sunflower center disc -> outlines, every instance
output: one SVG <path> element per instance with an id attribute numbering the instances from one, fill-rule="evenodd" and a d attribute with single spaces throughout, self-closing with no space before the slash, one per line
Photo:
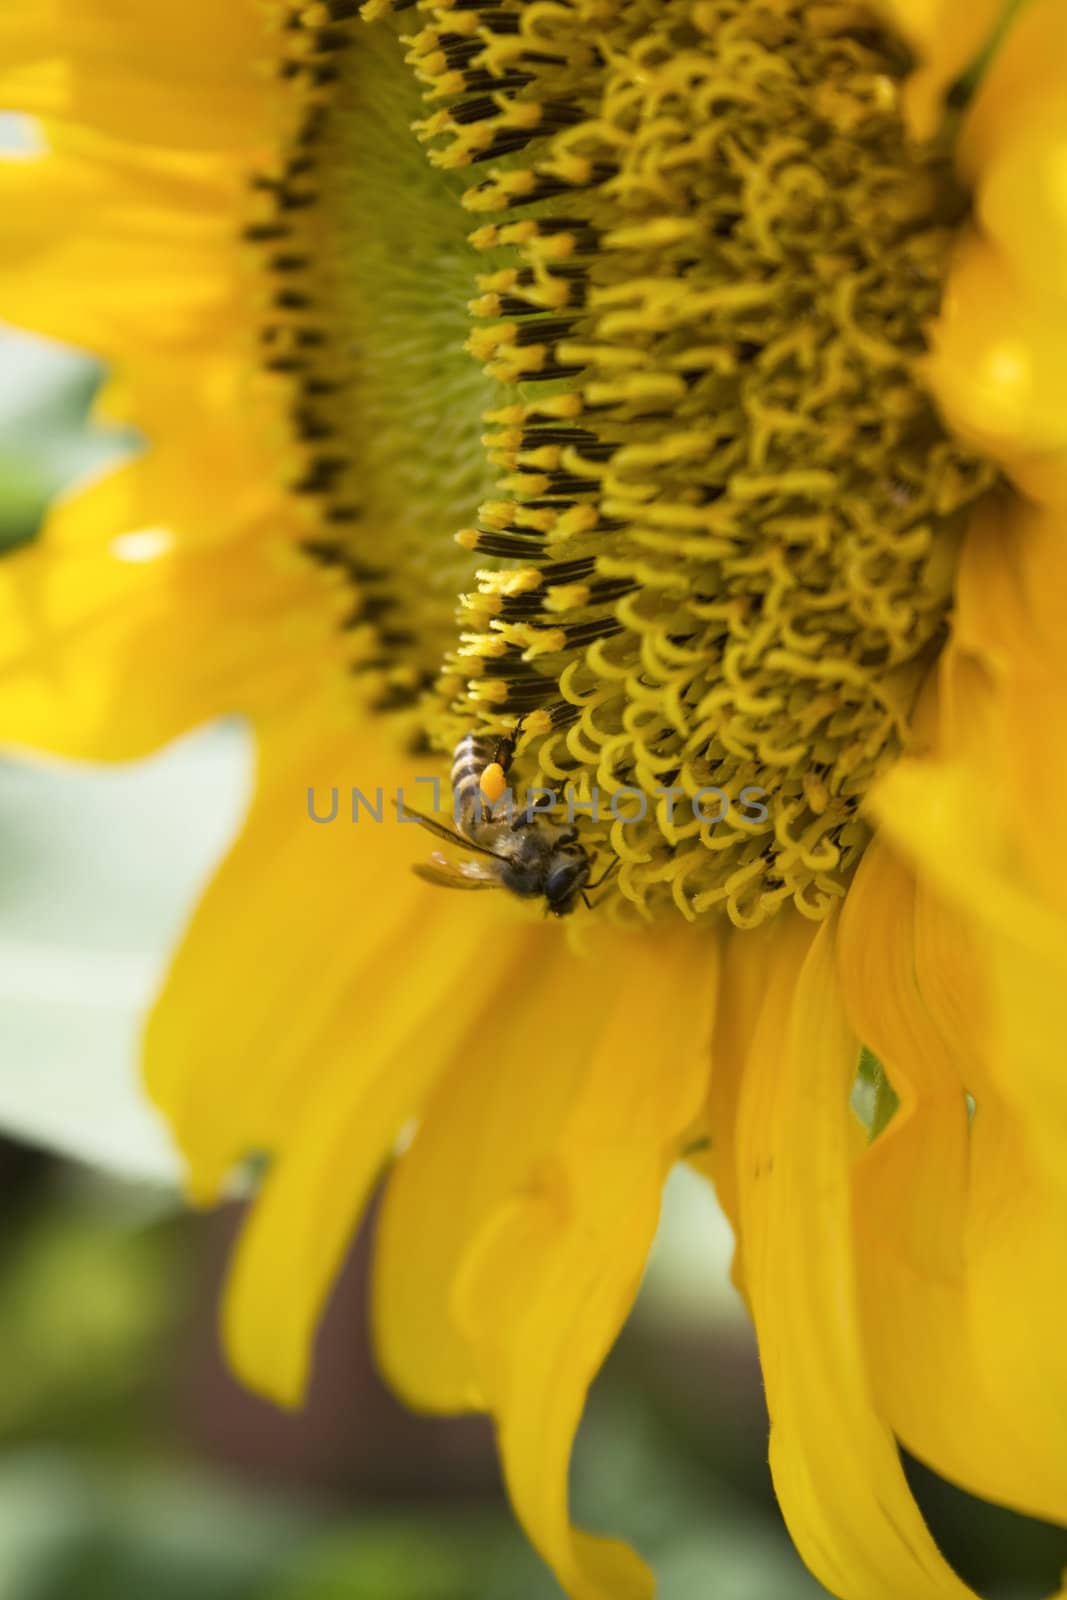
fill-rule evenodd
<path id="1" fill-rule="evenodd" d="M 320 499 L 327 529 L 316 553 L 345 565 L 356 587 L 357 667 L 381 676 L 380 706 L 411 706 L 431 744 L 446 753 L 469 728 L 524 726 L 515 783 L 543 785 L 584 800 L 582 843 L 623 861 L 610 898 L 615 913 L 648 918 L 670 908 L 754 926 L 787 902 L 818 918 L 843 891 L 868 836 L 858 810 L 868 786 L 904 744 L 916 692 L 944 637 L 958 544 L 970 505 L 991 485 L 992 469 L 947 436 L 917 377 L 955 229 L 966 209 L 951 173 L 949 142 L 911 144 L 898 103 L 909 60 L 862 7 L 840 0 L 424 0 L 376 26 L 321 21 L 313 5 L 291 29 L 301 122 L 253 235 L 290 262 L 272 302 L 271 359 L 291 381 L 290 413 L 309 455 L 302 490 Z"/>

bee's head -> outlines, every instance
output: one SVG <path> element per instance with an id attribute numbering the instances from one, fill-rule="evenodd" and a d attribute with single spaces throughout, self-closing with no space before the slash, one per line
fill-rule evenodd
<path id="1" fill-rule="evenodd" d="M 560 846 L 551 857 L 545 871 L 543 890 L 548 910 L 555 916 L 566 916 L 575 910 L 582 890 L 590 876 L 591 866 L 584 849 L 576 843 L 568 843 Z"/>

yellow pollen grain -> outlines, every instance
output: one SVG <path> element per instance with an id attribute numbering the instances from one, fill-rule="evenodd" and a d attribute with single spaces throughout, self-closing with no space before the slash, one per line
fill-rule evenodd
<path id="1" fill-rule="evenodd" d="M 483 771 L 480 777 L 479 786 L 482 794 L 490 805 L 494 805 L 501 799 L 507 788 L 507 779 L 502 766 L 497 762 L 492 762 Z"/>

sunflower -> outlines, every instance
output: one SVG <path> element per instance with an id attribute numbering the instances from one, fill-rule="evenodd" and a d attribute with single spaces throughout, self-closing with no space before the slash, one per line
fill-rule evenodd
<path id="1" fill-rule="evenodd" d="M 1067 1220 L 1067 1098 L 1058 1054 L 1067 968 L 1067 206 L 1067 37 L 1058 0 L 558 0 L 233 0 L 226 6 L 11 0 L 0 25 L 2 104 L 40 119 L 41 149 L 5 160 L 0 309 L 10 320 L 95 350 L 112 369 L 100 410 L 141 430 L 143 450 L 54 506 L 40 540 L 0 570 L 5 671 L 0 730 L 12 744 L 105 761 L 139 756 L 208 718 L 240 712 L 257 734 L 258 788 L 242 833 L 192 919 L 150 1020 L 144 1071 L 187 1157 L 190 1193 L 207 1204 L 250 1152 L 271 1157 L 233 1262 L 222 1320 L 229 1357 L 246 1382 L 285 1405 L 300 1403 L 320 1312 L 368 1196 L 388 1166 L 375 1265 L 375 1338 L 383 1372 L 416 1407 L 492 1414 L 511 1500 L 529 1535 L 575 1600 L 652 1595 L 652 1574 L 627 1546 L 570 1527 L 566 1474 L 586 1393 L 636 1294 L 668 1169 L 687 1158 L 711 1176 L 737 1233 L 736 1279 L 755 1322 L 770 1408 L 773 1481 L 797 1549 L 827 1589 L 850 1600 L 964 1596 L 909 1496 L 897 1443 L 974 1493 L 1056 1520 L 1067 1512 L 1067 1390 L 1057 1266 Z M 470 734 L 515 745 L 508 780 L 550 789 L 569 809 L 600 891 L 563 926 L 511 894 L 445 896 L 409 870 L 427 854 L 401 808 L 446 779 L 451 751 Z M 862 1047 L 881 1062 L 880 1112 L 865 1130 L 852 1109 Z"/>

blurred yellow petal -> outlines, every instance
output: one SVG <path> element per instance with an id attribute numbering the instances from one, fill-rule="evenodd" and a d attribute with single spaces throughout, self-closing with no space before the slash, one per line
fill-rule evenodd
<path id="1" fill-rule="evenodd" d="M 82 137 L 75 146 L 38 156 L 0 155 L 0 206 L 5 217 L 5 247 L 0 268 L 0 314 L 5 320 L 113 358 L 155 349 L 175 353 L 193 346 L 207 355 L 213 344 L 233 339 L 240 292 L 235 217 L 242 203 L 243 174 L 210 156 L 140 152 L 108 140 Z"/>
<path id="2" fill-rule="evenodd" d="M 571 1449 L 588 1389 L 633 1302 L 656 1225 L 663 1181 L 707 1092 L 706 1052 L 715 994 L 715 944 L 680 931 L 658 933 L 653 947 L 641 936 L 606 933 L 593 943 L 592 960 L 610 964 L 617 977 L 614 1002 L 603 1014 L 576 1084 L 567 1051 L 554 1044 L 538 1073 L 560 1071 L 572 1081 L 570 1104 L 553 1149 L 515 1170 L 513 1196 L 489 1217 L 460 1268 L 455 1304 L 460 1330 L 469 1341 L 479 1389 L 496 1420 L 507 1486 L 521 1522 L 573 1600 L 636 1600 L 654 1593 L 653 1577 L 635 1554 L 620 1543 L 573 1532 L 569 1521 L 567 1483 Z M 534 1157 L 517 1128 L 520 1158 Z M 593 981 L 589 1009 L 603 997 Z"/>
<path id="3" fill-rule="evenodd" d="M 888 22 L 903 35 L 917 55 L 919 65 L 908 85 L 906 103 L 910 124 L 917 137 L 927 138 L 935 131 L 943 112 L 943 98 L 947 89 L 974 61 L 993 32 L 1006 0 L 877 0 Z"/>
<path id="4" fill-rule="evenodd" d="M 950 423 L 961 435 L 1002 462 L 1020 488 L 1037 500 L 1067 506 L 1067 293 L 1058 296 L 1024 280 L 996 246 L 973 232 L 957 250 L 938 323 L 932 333 L 932 352 L 928 364 L 929 380 Z"/>
<path id="5" fill-rule="evenodd" d="M 312 570 L 295 574 L 261 541 L 254 555 L 247 544 L 198 549 L 167 526 L 144 525 L 153 503 L 142 496 L 143 461 L 118 468 L 54 507 L 42 541 L 11 556 L 0 567 L 0 740 L 82 759 L 125 759 L 146 753 L 198 723 L 241 708 L 250 711 L 296 694 L 321 671 L 322 651 L 337 652 L 328 616 L 323 614 L 321 581 Z M 270 617 L 285 613 L 294 645 L 304 644 L 281 658 L 272 645 Z M 305 616 L 292 606 L 300 587 L 305 589 Z"/>
<path id="6" fill-rule="evenodd" d="M 1011 20 L 966 112 L 959 140 L 959 160 L 965 176 L 985 190 L 998 190 L 1011 170 L 1021 184 L 1017 217 L 1012 221 L 1003 188 L 999 202 L 986 211 L 989 199 L 982 193 L 983 218 L 1003 243 L 1025 239 L 1035 248 L 1024 251 L 1034 272 L 1047 270 L 1039 259 L 1041 238 L 1035 231 L 1034 199 L 1062 199 L 1062 188 L 1050 180 L 1062 166 L 1061 148 L 1064 124 L 1063 92 L 1067 71 L 1067 44 L 1061 0 L 1023 0 L 1014 7 Z M 1063 206 L 1054 204 L 1049 223 L 1061 230 L 1064 224 Z M 1025 151 L 1038 158 L 1035 171 L 1026 172 L 1023 157 Z M 992 226 L 998 217 L 1005 226 Z"/>
<path id="7" fill-rule="evenodd" d="M 771 1422 L 770 1458 L 775 1487 L 791 1534 L 807 1564 L 832 1593 L 854 1600 L 920 1600 L 971 1595 L 942 1559 L 910 1495 L 892 1435 L 881 1417 L 865 1354 L 852 1220 L 850 1099 L 859 1046 L 844 1017 L 834 955 L 835 922 L 810 926 L 784 919 L 764 936 L 752 934 L 749 956 L 767 976 L 764 1004 L 743 1064 L 716 1059 L 712 1069 L 742 1072 L 733 1150 L 739 1191 L 739 1222 L 747 1291 L 757 1330 Z"/>
<path id="8" fill-rule="evenodd" d="M 146 5 L 135 0 L 6 0 L 0 18 L 0 106 L 37 115 L 61 117 L 147 143 L 182 148 L 255 144 L 267 134 L 273 93 L 266 67 L 275 51 L 265 11 L 250 0 L 229 0 L 221 7 L 190 0 L 180 4 Z"/>
<path id="9" fill-rule="evenodd" d="M 933 332 L 929 379 L 954 429 L 1002 462 L 1022 490 L 1037 499 L 1067 506 L 1067 104 L 1067 37 L 1060 0 L 1029 0 L 1000 45 L 966 118 L 958 152 L 964 178 L 975 188 L 975 225 L 962 240 L 947 282 L 941 313 Z"/>

